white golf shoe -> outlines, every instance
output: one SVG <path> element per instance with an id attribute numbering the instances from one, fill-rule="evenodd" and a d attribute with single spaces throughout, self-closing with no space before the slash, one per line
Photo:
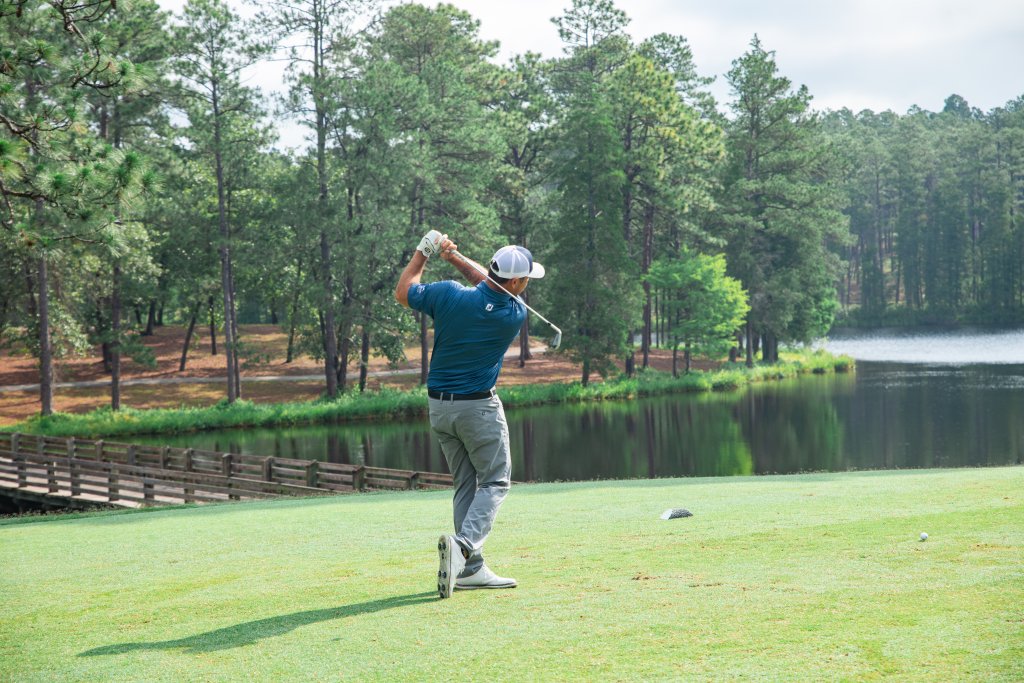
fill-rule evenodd
<path id="1" fill-rule="evenodd" d="M 439 567 L 437 578 L 438 596 L 443 599 L 451 597 L 453 587 L 457 577 L 463 570 L 465 566 L 465 558 L 461 548 L 453 535 L 442 535 L 438 543 Z"/>
<path id="2" fill-rule="evenodd" d="M 469 576 L 458 578 L 455 584 L 455 588 L 459 590 L 490 589 L 496 589 L 513 588 L 518 585 L 515 579 L 498 576 L 485 565 L 476 572 Z"/>

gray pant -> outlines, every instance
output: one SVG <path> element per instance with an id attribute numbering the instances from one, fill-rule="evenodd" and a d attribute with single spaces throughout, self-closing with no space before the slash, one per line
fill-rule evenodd
<path id="1" fill-rule="evenodd" d="M 429 416 L 432 429 L 437 436 L 454 480 L 454 495 L 453 504 L 456 539 L 469 552 L 463 577 L 474 573 L 483 565 L 482 547 L 491 529 L 499 508 L 510 488 L 510 457 L 509 432 L 502 404 L 498 396 L 484 399 L 463 401 L 429 399 Z"/>

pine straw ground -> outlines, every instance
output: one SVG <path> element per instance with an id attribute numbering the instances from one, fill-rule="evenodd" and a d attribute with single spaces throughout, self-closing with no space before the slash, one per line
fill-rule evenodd
<path id="1" fill-rule="evenodd" d="M 285 364 L 287 337 L 280 327 L 272 325 L 243 325 L 241 334 L 249 356 L 242 368 L 244 398 L 259 403 L 303 401 L 317 398 L 324 390 L 321 362 L 307 355 Z M 223 352 L 211 356 L 208 332 L 197 330 L 185 372 L 178 371 L 185 330 L 183 326 L 164 326 L 142 341 L 153 351 L 157 365 L 150 368 L 125 359 L 122 363 L 122 379 L 224 378 L 225 373 Z M 212 382 L 199 384 L 179 384 L 122 386 L 122 405 L 138 408 L 162 408 L 213 405 L 225 396 L 225 382 Z M 558 355 L 537 354 L 520 369 L 516 356 L 507 360 L 498 385 L 579 381 L 581 372 L 579 366 Z M 59 383 L 108 380 L 97 348 L 88 356 L 56 360 L 54 381 Z M 110 404 L 109 387 L 55 389 L 54 408 L 57 412 L 82 413 Z M 0 352 L 0 387 L 35 383 L 39 381 L 37 360 L 29 355 L 5 349 Z M 15 424 L 39 412 L 39 390 L 0 392 L 0 426 Z M 393 367 L 382 357 L 371 357 L 369 372 L 420 368 L 420 350 L 418 344 L 405 349 L 406 359 Z M 368 388 L 416 386 L 419 374 L 400 374 L 387 376 L 371 376 L 367 383 Z M 671 351 L 653 350 L 650 365 L 656 369 L 671 371 Z M 317 375 L 317 380 L 302 380 L 245 382 L 246 378 Z M 349 365 L 349 385 L 358 384 L 358 358 Z"/>

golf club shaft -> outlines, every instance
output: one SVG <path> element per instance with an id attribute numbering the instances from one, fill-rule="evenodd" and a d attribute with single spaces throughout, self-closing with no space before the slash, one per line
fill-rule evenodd
<path id="1" fill-rule="evenodd" d="M 451 253 L 459 257 L 463 262 L 472 267 L 482 274 L 488 280 L 507 294 L 512 297 L 553 329 L 561 337 L 561 330 L 531 307 L 520 297 L 511 293 L 499 283 L 492 278 L 484 267 L 476 263 L 464 256 L 458 251 L 452 251 Z"/>

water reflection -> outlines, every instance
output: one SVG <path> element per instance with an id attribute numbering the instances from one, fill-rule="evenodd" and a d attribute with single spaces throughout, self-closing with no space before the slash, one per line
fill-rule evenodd
<path id="1" fill-rule="evenodd" d="M 679 395 L 632 401 L 532 408 L 508 412 L 514 478 L 519 481 L 550 481 L 687 476 L 716 476 L 866 469 L 977 466 L 1024 462 L 1024 365 L 948 367 L 862 362 L 854 374 L 810 377 L 765 384 L 731 394 Z M 430 471 L 447 471 L 445 461 L 423 418 L 411 422 L 203 433 L 171 438 L 154 436 L 153 442 L 228 452 L 240 452 Z"/>

